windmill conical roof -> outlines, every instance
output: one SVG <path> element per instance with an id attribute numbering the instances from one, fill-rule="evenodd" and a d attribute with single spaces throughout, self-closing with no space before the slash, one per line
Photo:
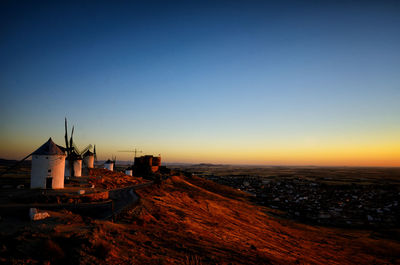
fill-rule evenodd
<path id="1" fill-rule="evenodd" d="M 86 156 L 92 156 L 95 154 L 89 150 L 88 150 L 83 154 L 84 158 Z"/>
<path id="2" fill-rule="evenodd" d="M 64 152 L 66 152 L 68 150 L 64 147 L 56 144 L 58 148 L 59 148 Z"/>
<path id="3" fill-rule="evenodd" d="M 109 159 L 105 162 L 106 163 L 108 164 L 115 163 Z"/>
<path id="4" fill-rule="evenodd" d="M 80 156 L 78 153 L 77 154 L 75 150 L 74 150 L 69 154 L 71 155 L 67 157 L 67 159 L 78 160 L 82 160 L 81 154 Z"/>
<path id="5" fill-rule="evenodd" d="M 50 139 L 31 154 L 34 155 L 65 155 L 64 151 L 63 151 L 53 142 L 51 138 L 48 138 Z"/>

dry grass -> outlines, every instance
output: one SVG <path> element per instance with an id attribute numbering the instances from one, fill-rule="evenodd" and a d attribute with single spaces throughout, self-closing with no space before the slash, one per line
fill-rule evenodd
<path id="1" fill-rule="evenodd" d="M 345 230 L 308 226 L 290 221 L 273 218 L 264 213 L 263 208 L 247 202 L 245 197 L 234 198 L 237 191 L 197 178 L 174 177 L 162 184 L 160 188 L 150 187 L 138 191 L 142 201 L 139 206 L 124 213 L 117 223 L 82 218 L 69 212 L 51 213 L 52 217 L 40 222 L 23 224 L 18 228 L 9 229 L 17 224 L 5 220 L 0 223 L 1 235 L 13 239 L 12 247 L 3 242 L 0 248 L 0 263 L 8 263 L 12 261 L 18 264 L 37 263 L 41 260 L 57 260 L 63 256 L 70 264 L 231 264 L 381 264 L 400 263 L 400 242 L 393 240 L 371 237 L 371 231 Z M 46 247 L 52 250 L 42 257 L 28 256 L 43 247 L 34 243 L 44 239 L 53 238 Z M 25 252 L 28 247 L 31 251 Z"/>
<path id="2" fill-rule="evenodd" d="M 196 255 L 192 256 L 194 255 L 186 255 L 186 256 L 185 260 L 184 265 L 202 265 L 203 263 L 201 261 L 200 257 Z"/>

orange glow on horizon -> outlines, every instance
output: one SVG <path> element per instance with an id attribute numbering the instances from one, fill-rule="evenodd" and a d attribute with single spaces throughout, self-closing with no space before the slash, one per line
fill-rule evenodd
<path id="1" fill-rule="evenodd" d="M 342 143 L 338 141 L 333 141 L 326 143 L 311 144 L 307 142 L 292 144 L 271 143 L 271 142 L 252 144 L 251 143 L 234 145 L 229 142 L 221 143 L 188 142 L 175 147 L 172 143 L 158 143 L 155 145 L 142 145 L 141 149 L 145 150 L 145 154 L 151 154 L 156 155 L 161 154 L 163 162 L 172 163 L 176 162 L 191 163 L 209 163 L 232 164 L 265 165 L 304 165 L 327 166 L 367 166 L 400 167 L 400 143 L 395 141 L 392 137 L 384 141 L 366 144 L 363 142 Z M 21 159 L 41 145 L 41 141 L 35 138 L 35 145 L 26 139 L 18 141 L 10 141 L 1 143 L 2 147 L 1 158 L 12 159 Z M 124 161 L 133 161 L 133 154 L 127 153 L 118 153 L 117 151 L 123 149 L 108 142 L 107 145 L 96 145 L 99 160 L 105 160 L 113 156 L 117 156 L 117 160 Z M 57 144 L 62 144 L 62 139 L 55 139 Z"/>

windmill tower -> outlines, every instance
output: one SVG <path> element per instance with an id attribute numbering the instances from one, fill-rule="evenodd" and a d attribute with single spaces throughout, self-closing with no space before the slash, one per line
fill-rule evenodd
<path id="1" fill-rule="evenodd" d="M 65 152 L 58 146 L 49 137 L 49 140 L 32 153 L 31 184 L 31 188 L 35 188 L 60 189 L 64 188 L 64 178 L 65 156 Z"/>
<path id="2" fill-rule="evenodd" d="M 112 171 L 113 171 L 114 165 L 114 161 L 113 161 L 109 159 L 105 162 L 104 167 L 104 168 L 109 170 Z"/>
<path id="3" fill-rule="evenodd" d="M 92 152 L 88 149 L 87 151 L 83 153 L 83 163 L 84 167 L 89 168 L 93 168 L 94 166 L 94 153 Z"/>
<path id="4" fill-rule="evenodd" d="M 81 177 L 82 175 L 82 156 L 77 153 L 78 152 L 72 151 L 67 157 L 66 161 L 65 172 L 65 176 L 68 177 Z"/>
<path id="5" fill-rule="evenodd" d="M 125 174 L 129 176 L 132 176 L 133 174 L 133 170 L 132 166 L 129 167 L 125 169 Z"/>

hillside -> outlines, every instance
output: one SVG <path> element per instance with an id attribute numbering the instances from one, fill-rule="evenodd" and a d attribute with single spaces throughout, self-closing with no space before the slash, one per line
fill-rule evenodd
<path id="1" fill-rule="evenodd" d="M 0 224 L 1 237 L 0 256 L 0 263 L 37 264 L 49 261 L 54 264 L 217 264 L 369 264 L 400 263 L 400 242 L 381 238 L 371 231 L 345 230 L 307 226 L 267 215 L 262 207 L 253 205 L 247 201 L 245 193 L 195 177 L 191 178 L 174 176 L 159 185 L 136 191 L 142 197 L 138 206 L 122 214 L 116 222 L 88 219 L 65 211 L 59 212 L 50 212 L 51 218 L 33 223 L 4 219 Z"/>

